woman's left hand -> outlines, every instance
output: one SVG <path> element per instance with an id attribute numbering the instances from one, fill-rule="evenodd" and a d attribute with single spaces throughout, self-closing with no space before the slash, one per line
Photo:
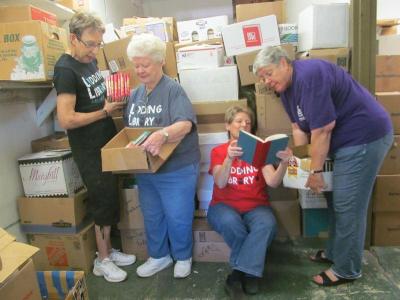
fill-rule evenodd
<path id="1" fill-rule="evenodd" d="M 305 187 L 311 188 L 310 189 L 314 192 L 320 194 L 322 191 L 326 186 L 325 182 L 324 181 L 322 173 L 317 173 L 315 174 L 310 174 L 306 183 Z"/>
<path id="2" fill-rule="evenodd" d="M 159 130 L 154 132 L 145 140 L 145 141 L 140 147 L 144 150 L 150 153 L 154 156 L 158 155 L 160 153 L 161 147 L 164 143 L 165 138 L 163 134 Z"/>
<path id="3" fill-rule="evenodd" d="M 282 151 L 278 151 L 276 155 L 281 161 L 283 163 L 288 163 L 289 159 L 293 156 L 293 153 L 291 149 L 287 147 L 286 149 Z"/>

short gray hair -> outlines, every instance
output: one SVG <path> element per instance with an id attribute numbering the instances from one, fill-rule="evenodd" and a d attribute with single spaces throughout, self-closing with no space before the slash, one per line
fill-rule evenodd
<path id="1" fill-rule="evenodd" d="M 143 33 L 138 35 L 133 35 L 131 40 L 127 48 L 127 54 L 129 59 L 131 60 L 135 57 L 141 57 L 146 56 L 150 57 L 153 61 L 161 63 L 164 62 L 166 54 L 166 44 L 158 37 L 152 34 L 147 33 Z"/>
<path id="2" fill-rule="evenodd" d="M 95 15 L 90 13 L 84 12 L 80 12 L 75 14 L 74 14 L 70 21 L 69 26 L 70 33 L 72 33 L 80 37 L 85 29 L 90 28 L 98 31 L 102 33 L 106 32 L 105 31 L 105 28 L 103 23 L 101 19 Z"/>
<path id="3" fill-rule="evenodd" d="M 287 53 L 284 49 L 279 46 L 275 46 L 273 47 L 266 47 L 261 50 L 257 55 L 253 64 L 253 74 L 257 75 L 257 73 L 259 69 L 267 66 L 273 64 L 279 64 L 280 61 L 282 57 L 290 64 L 291 64 L 291 60 L 289 58 Z"/>
<path id="4" fill-rule="evenodd" d="M 231 124 L 238 113 L 244 113 L 248 115 L 251 121 L 251 125 L 253 128 L 255 120 L 253 112 L 248 108 L 244 108 L 239 106 L 232 106 L 228 108 L 225 113 L 225 123 L 227 124 Z"/>

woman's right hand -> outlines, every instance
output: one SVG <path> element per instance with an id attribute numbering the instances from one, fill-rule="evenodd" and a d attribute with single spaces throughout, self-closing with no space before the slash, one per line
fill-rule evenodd
<path id="1" fill-rule="evenodd" d="M 106 110 L 109 115 L 113 112 L 118 110 L 122 110 L 124 105 L 125 105 L 125 102 L 110 102 L 106 100 L 103 109 Z"/>
<path id="2" fill-rule="evenodd" d="M 232 160 L 233 159 L 236 157 L 241 157 L 243 154 L 242 148 L 237 146 L 237 140 L 235 139 L 236 140 L 232 140 L 229 145 L 227 150 L 227 154 L 228 158 Z"/>

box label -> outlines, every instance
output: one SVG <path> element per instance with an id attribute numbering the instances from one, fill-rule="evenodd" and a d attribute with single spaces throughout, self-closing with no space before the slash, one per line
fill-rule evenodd
<path id="1" fill-rule="evenodd" d="M 252 47 L 261 46 L 262 44 L 262 38 L 261 29 L 260 25 L 256 24 L 258 25 L 249 25 L 243 26 L 243 31 L 244 39 L 246 47 Z"/>

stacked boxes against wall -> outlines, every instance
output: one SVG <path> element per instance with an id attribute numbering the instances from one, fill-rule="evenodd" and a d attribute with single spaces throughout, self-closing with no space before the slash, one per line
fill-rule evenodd
<path id="1" fill-rule="evenodd" d="M 374 245 L 385 246 L 400 245 L 400 34 L 398 30 L 400 19 L 393 20 L 377 21 L 381 26 L 378 37 L 378 54 L 376 57 L 376 95 L 377 99 L 385 108 L 389 112 L 392 122 L 394 130 L 394 142 L 385 159 L 376 180 L 372 198 L 373 208 L 373 222 L 372 241 Z"/>
<path id="2" fill-rule="evenodd" d="M 32 149 L 40 152 L 23 156 L 18 161 L 25 196 L 17 198 L 22 232 L 26 233 L 30 243 L 41 250 L 34 258 L 35 267 L 39 270 L 82 270 L 86 272 L 90 272 L 95 256 L 96 248 L 93 221 L 86 215 L 87 192 L 84 186 L 71 152 L 68 148 L 68 139 L 64 136 L 52 136 L 32 141 Z"/>

